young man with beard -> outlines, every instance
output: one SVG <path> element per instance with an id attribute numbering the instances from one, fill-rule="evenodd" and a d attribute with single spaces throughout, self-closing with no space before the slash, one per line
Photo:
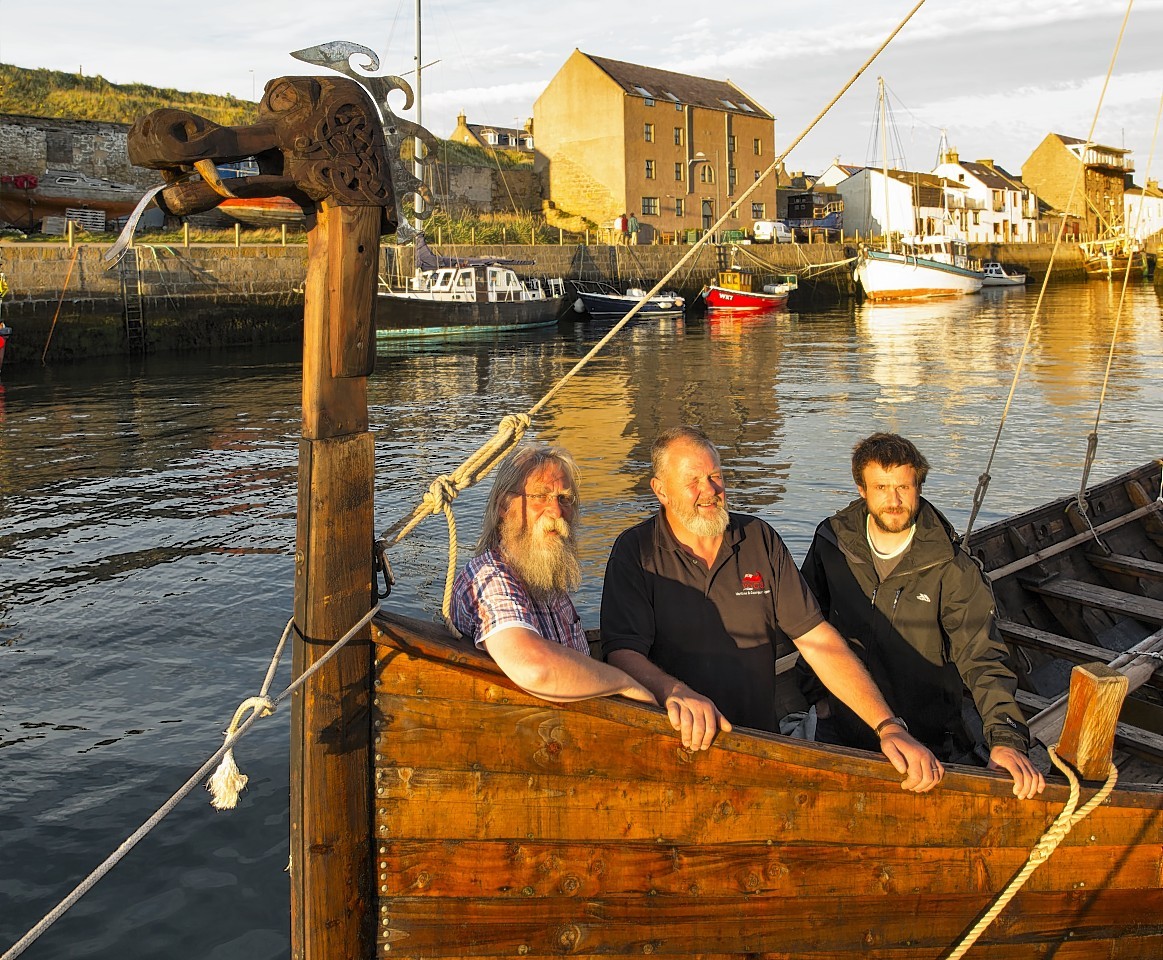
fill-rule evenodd
<path id="1" fill-rule="evenodd" d="M 827 623 L 778 534 L 762 520 L 727 511 L 724 480 L 717 451 L 703 432 L 687 425 L 666 430 L 653 444 L 651 487 L 661 506 L 658 514 L 619 535 L 607 564 L 601 614 L 602 637 L 609 661 L 642 683 L 665 708 L 686 749 L 708 749 L 718 732 L 739 725 L 777 731 L 776 659 L 794 644 L 824 680 L 880 737 L 879 747 L 903 776 L 903 788 L 922 793 L 939 783 L 944 770 L 932 753 L 911 737 L 886 704 L 864 667 L 838 633 Z"/>
<path id="2" fill-rule="evenodd" d="M 520 449 L 500 466 L 486 506 L 483 528 L 474 557 L 454 582 L 451 614 L 455 627 L 488 652 L 508 677 L 529 694 L 551 701 L 567 701 L 614 694 L 654 704 L 652 693 L 622 671 L 590 656 L 585 631 L 568 593 L 580 586 L 580 569 L 575 536 L 579 510 L 577 466 L 564 448 L 533 446 Z"/>
<path id="3" fill-rule="evenodd" d="M 855 647 L 891 706 L 913 734 L 946 762 L 971 760 L 973 742 L 962 722 L 963 689 L 968 688 L 981 716 L 989 768 L 1007 771 L 1014 780 L 1013 794 L 1028 799 L 1043 791 L 1045 779 L 1027 758 L 1028 731 L 1015 700 L 1016 679 L 1005 663 L 1006 647 L 993 635 L 993 595 L 976 563 L 953 543 L 953 527 L 920 493 L 930 465 L 912 442 L 896 434 L 878 433 L 859 441 L 852 454 L 852 474 L 861 497 L 818 526 L 802 572 L 834 627 Z M 816 704 L 821 733 L 849 746 L 869 747 L 867 734 L 851 712 L 822 690 L 810 668 L 802 664 L 796 669 L 805 695 Z"/>

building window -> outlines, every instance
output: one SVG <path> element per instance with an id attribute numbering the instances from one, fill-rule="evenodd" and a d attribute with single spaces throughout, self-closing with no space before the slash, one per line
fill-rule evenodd
<path id="1" fill-rule="evenodd" d="M 683 181 L 684 177 L 684 164 L 681 162 L 675 162 L 674 167 L 674 177 L 676 181 Z"/>
<path id="2" fill-rule="evenodd" d="M 643 197 L 642 202 L 641 211 L 643 216 L 657 216 L 660 212 L 659 197 Z"/>
<path id="3" fill-rule="evenodd" d="M 737 183 L 737 168 L 733 166 L 728 166 L 728 195 L 732 195 L 735 191 Z"/>
<path id="4" fill-rule="evenodd" d="M 754 178 L 757 182 L 760 179 L 761 175 L 761 171 L 759 170 L 755 170 L 754 173 Z"/>
<path id="5" fill-rule="evenodd" d="M 752 212 L 751 210 L 752 219 L 759 220 L 765 219 L 765 202 L 752 202 Z"/>
<path id="6" fill-rule="evenodd" d="M 705 162 L 700 165 L 700 181 L 704 183 L 714 183 L 715 181 L 714 169 Z"/>
<path id="7" fill-rule="evenodd" d="M 684 215 L 684 202 L 682 198 L 675 198 L 675 216 L 681 219 Z"/>
<path id="8" fill-rule="evenodd" d="M 674 127 L 674 146 L 682 146 L 685 140 L 684 129 L 681 127 Z"/>
<path id="9" fill-rule="evenodd" d="M 649 159 L 645 161 L 645 179 L 655 179 L 655 161 Z"/>
<path id="10" fill-rule="evenodd" d="M 759 138 L 755 138 L 753 141 L 753 149 L 754 155 L 758 156 L 762 156 L 762 140 Z"/>
<path id="11" fill-rule="evenodd" d="M 675 105 L 676 110 L 680 112 L 682 111 L 683 107 L 682 103 L 676 100 Z"/>
<path id="12" fill-rule="evenodd" d="M 650 123 L 645 123 L 644 128 L 644 138 L 645 142 L 654 142 L 654 124 Z"/>
<path id="13" fill-rule="evenodd" d="M 648 97 L 644 99 L 644 105 L 647 107 L 653 107 L 655 104 L 655 99 Z"/>
<path id="14" fill-rule="evenodd" d="M 737 141 L 735 135 L 728 135 L 728 152 L 732 153 L 736 151 L 736 147 Z"/>

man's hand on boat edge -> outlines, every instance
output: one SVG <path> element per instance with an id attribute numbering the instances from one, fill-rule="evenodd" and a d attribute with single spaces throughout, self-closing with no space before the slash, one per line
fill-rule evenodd
<path id="1" fill-rule="evenodd" d="M 1000 745 L 991 748 L 988 769 L 999 772 L 1008 772 L 1013 780 L 1013 794 L 1020 799 L 1032 799 L 1044 790 L 1045 782 L 1043 774 L 1036 769 L 1026 754 L 1013 747 Z"/>
<path id="2" fill-rule="evenodd" d="M 906 775 L 901 785 L 902 789 L 920 793 L 929 791 L 941 781 L 945 772 L 942 764 L 927 748 L 909 734 L 903 727 L 894 725 L 882 732 L 880 740 L 881 751 L 899 773 Z"/>

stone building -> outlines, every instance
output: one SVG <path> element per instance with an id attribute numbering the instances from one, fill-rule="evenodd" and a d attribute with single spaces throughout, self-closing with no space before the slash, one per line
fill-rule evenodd
<path id="1" fill-rule="evenodd" d="M 536 165 L 546 178 L 548 200 L 560 210 L 606 225 L 621 213 L 634 213 L 642 225 L 642 240 L 710 227 L 738 196 L 771 164 L 775 153 L 774 116 L 729 81 L 712 80 L 598 57 L 574 50 L 533 106 L 537 138 Z M 775 216 L 777 186 L 773 175 L 727 223 L 726 228 L 750 231 L 755 221 Z"/>
<path id="2" fill-rule="evenodd" d="M 1121 229 L 1124 221 L 1124 180 L 1135 169 L 1130 150 L 1093 143 L 1051 132 L 1035 149 L 1022 166 L 1022 181 L 1051 207 L 1054 215 L 1069 217 L 1082 237 L 1096 237 L 1108 231 Z M 1080 166 L 1083 174 L 1079 180 Z"/>
<path id="3" fill-rule="evenodd" d="M 448 138 L 452 141 L 489 149 L 507 149 L 530 153 L 534 150 L 534 142 L 531 119 L 527 121 L 523 128 L 501 127 L 482 124 L 471 124 L 467 122 L 465 113 L 461 112 L 458 116 L 456 128 Z"/>

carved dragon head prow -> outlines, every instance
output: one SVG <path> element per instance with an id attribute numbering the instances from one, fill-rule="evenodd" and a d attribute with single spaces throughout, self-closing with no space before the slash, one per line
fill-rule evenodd
<path id="1" fill-rule="evenodd" d="M 400 149 L 410 137 L 425 143 L 428 158 L 435 158 L 435 140 L 425 128 L 394 115 L 387 98 L 395 89 L 404 92 L 406 110 L 414 103 L 411 87 L 400 77 L 374 75 L 380 60 L 370 48 L 341 40 L 293 52 L 295 58 L 333 70 L 347 77 L 282 77 L 267 83 L 255 125 L 224 126 L 191 113 L 173 109 L 156 110 L 133 125 L 128 137 L 129 159 L 136 165 L 159 170 L 165 183 L 155 191 L 158 204 L 169 214 L 184 216 L 212 209 L 226 197 L 287 197 L 301 204 L 311 217 L 318 202 L 382 207 L 381 234 L 395 233 L 400 222 L 401 199 L 409 193 L 419 197 L 416 216 L 424 219 L 433 206 L 427 186 L 413 174 Z M 258 162 L 259 175 L 222 181 L 215 165 L 252 157 Z"/>

